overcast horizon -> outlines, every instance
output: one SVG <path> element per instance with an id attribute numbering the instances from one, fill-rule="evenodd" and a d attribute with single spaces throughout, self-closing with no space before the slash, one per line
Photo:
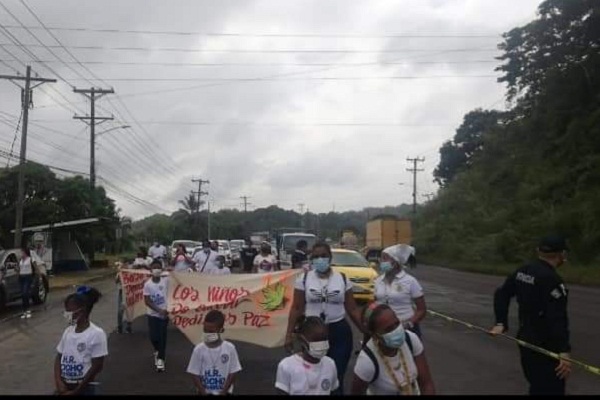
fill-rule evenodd
<path id="1" fill-rule="evenodd" d="M 30 112 L 28 159 L 71 171 L 89 173 L 89 130 L 72 116 L 89 114 L 89 101 L 72 88 L 114 88 L 115 92 L 97 101 L 97 114 L 116 118 L 97 127 L 97 132 L 112 130 L 97 137 L 97 185 L 103 185 L 125 215 L 137 219 L 159 212 L 168 213 L 178 210 L 178 201 L 197 188 L 191 178 L 207 179 L 211 211 L 226 208 L 242 209 L 240 196 L 250 196 L 251 209 L 274 205 L 298 211 L 300 202 L 312 212 L 344 211 L 412 203 L 412 177 L 407 157 L 425 157 L 418 175 L 419 203 L 427 200 L 422 195 L 437 192 L 432 173 L 439 160 L 439 147 L 453 136 L 465 113 L 477 108 L 504 109 L 505 86 L 496 81 L 501 34 L 535 19 L 539 0 L 494 2 L 477 0 L 383 1 L 179 1 L 0 0 L 0 74 L 24 74 L 26 63 L 41 77 L 59 79 L 34 89 L 34 107 Z M 20 113 L 20 89 L 5 80 L 0 80 L 0 149 L 10 151 Z M 18 162 L 19 138 L 12 148 Z M 54 169 L 60 176 L 73 174 Z"/>

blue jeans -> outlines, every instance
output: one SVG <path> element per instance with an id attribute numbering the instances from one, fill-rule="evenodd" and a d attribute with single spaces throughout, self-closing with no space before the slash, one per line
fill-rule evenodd
<path id="1" fill-rule="evenodd" d="M 33 274 L 29 274 L 27 275 L 20 275 L 19 278 L 20 291 L 21 291 L 23 311 L 28 311 L 30 307 L 31 289 L 32 284 L 33 280 Z"/>
<path id="2" fill-rule="evenodd" d="M 341 395 L 343 394 L 344 378 L 352 353 L 353 347 L 353 337 L 351 328 L 345 318 L 339 322 L 328 324 L 329 334 L 329 341 L 330 347 L 327 356 L 333 359 L 336 365 L 339 384 L 339 388 L 331 394 Z"/>

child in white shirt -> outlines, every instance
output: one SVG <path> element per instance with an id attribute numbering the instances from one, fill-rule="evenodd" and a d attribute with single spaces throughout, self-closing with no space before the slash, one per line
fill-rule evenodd
<path id="1" fill-rule="evenodd" d="M 331 358 L 326 356 L 329 349 L 328 330 L 321 318 L 315 316 L 307 317 L 302 316 L 296 328 L 302 351 L 284 359 L 278 365 L 275 387 L 280 394 L 293 395 L 329 395 L 339 387 L 335 362 Z"/>
<path id="2" fill-rule="evenodd" d="M 222 312 L 215 310 L 211 310 L 206 316 L 204 320 L 204 342 L 199 344 L 194 349 L 187 370 L 188 373 L 192 375 L 193 382 L 200 395 L 225 395 L 233 393 L 233 386 L 237 373 L 242 370 L 236 348 L 233 344 L 221 338 L 221 335 L 224 331 L 224 326 L 225 318 Z"/>

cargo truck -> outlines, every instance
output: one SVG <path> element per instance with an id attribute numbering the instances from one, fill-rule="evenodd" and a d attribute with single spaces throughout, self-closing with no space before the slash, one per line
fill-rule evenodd
<path id="1" fill-rule="evenodd" d="M 365 257 L 370 261 L 378 262 L 381 254 L 381 251 L 387 247 L 397 244 L 403 244 L 412 245 L 412 225 L 410 220 L 406 219 L 402 219 L 395 216 L 378 216 L 367 222 L 366 229 L 366 248 Z M 413 246 L 413 253 L 408 263 L 412 267 L 416 267 L 416 252 Z"/>

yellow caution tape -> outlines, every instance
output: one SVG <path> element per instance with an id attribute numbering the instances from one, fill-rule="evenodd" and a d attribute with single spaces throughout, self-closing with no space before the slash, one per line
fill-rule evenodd
<path id="1" fill-rule="evenodd" d="M 600 376 L 600 368 L 593 366 L 587 364 L 569 357 L 565 357 L 545 349 L 531 344 L 511 336 L 504 334 L 498 334 L 498 335 L 515 342 L 522 346 L 550 357 L 559 360 L 563 359 L 577 365 L 586 371 Z M 474 330 L 477 330 L 489 334 L 489 330 L 455 318 L 443 314 L 432 310 L 427 310 L 427 312 L 433 316 L 441 318 L 451 322 L 460 324 Z"/>

